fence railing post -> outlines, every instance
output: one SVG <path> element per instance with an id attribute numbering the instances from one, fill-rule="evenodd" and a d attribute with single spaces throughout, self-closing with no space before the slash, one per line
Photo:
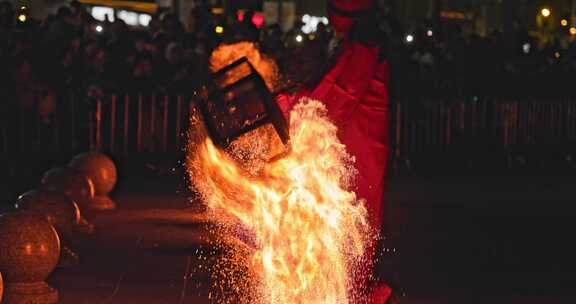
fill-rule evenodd
<path id="1" fill-rule="evenodd" d="M 445 138 L 446 136 L 445 143 L 445 148 L 442 150 L 446 151 L 446 149 L 452 142 L 452 113 L 450 105 L 448 105 L 447 110 L 446 128 L 445 133 L 446 131 Z"/>
<path id="2" fill-rule="evenodd" d="M 568 101 L 568 123 L 569 121 L 568 128 L 568 136 L 570 137 L 570 141 L 574 140 L 574 134 L 576 134 L 575 130 L 576 128 L 576 115 L 574 115 L 576 112 L 574 109 L 576 106 L 573 102 Z"/>
<path id="3" fill-rule="evenodd" d="M 395 140 L 395 149 L 394 154 L 396 159 L 400 159 L 401 148 L 402 124 L 402 120 L 401 113 L 402 107 L 400 102 L 398 101 L 396 104 L 396 110 L 395 117 L 396 115 Z"/>
<path id="4" fill-rule="evenodd" d="M 98 99 L 96 103 L 96 112 L 95 116 L 96 124 L 96 149 L 97 151 L 101 151 L 102 146 L 101 145 L 102 121 L 102 100 Z"/>
<path id="5" fill-rule="evenodd" d="M 116 135 L 116 112 L 117 94 L 116 96 L 115 94 L 111 96 L 110 113 L 110 146 L 109 148 L 112 153 L 115 151 Z"/>
<path id="6" fill-rule="evenodd" d="M 123 130 L 124 134 L 123 143 L 123 152 L 126 153 L 128 152 L 129 134 L 129 120 L 130 96 L 126 93 L 124 100 L 124 126 Z"/>
<path id="7" fill-rule="evenodd" d="M 136 129 L 137 135 L 137 139 L 136 148 L 137 152 L 142 152 L 142 134 L 143 130 L 142 128 L 143 108 L 143 99 L 142 95 L 139 95 L 138 98 L 137 119 L 137 131 Z"/>
<path id="8" fill-rule="evenodd" d="M 8 144 L 7 133 L 8 133 L 5 126 L 2 125 L 0 128 L 0 137 L 1 141 L 0 142 L 2 146 L 1 152 L 6 153 L 8 152 Z"/>
<path id="9" fill-rule="evenodd" d="M 70 91 L 68 95 L 67 100 L 69 108 L 69 112 L 70 116 L 68 120 L 70 124 L 70 145 L 71 151 L 76 151 L 77 145 L 77 127 L 76 116 L 76 95 L 74 91 Z"/>
<path id="10" fill-rule="evenodd" d="M 156 143 L 157 135 L 155 129 L 156 131 L 156 95 L 152 95 L 151 97 L 150 106 L 151 107 L 150 112 L 150 133 L 153 139 L 151 142 L 150 147 L 150 152 L 155 152 L 156 150 Z"/>
<path id="11" fill-rule="evenodd" d="M 180 149 L 180 135 L 181 131 L 182 107 L 182 97 L 180 94 L 177 98 L 176 112 L 175 131 L 175 147 L 177 150 Z"/>
<path id="12" fill-rule="evenodd" d="M 88 124 L 89 151 L 93 151 L 95 148 L 95 132 L 94 128 L 95 122 L 94 112 L 93 110 L 89 110 L 87 114 Z"/>
<path id="13" fill-rule="evenodd" d="M 163 101 L 163 112 L 162 133 L 162 150 L 163 152 L 167 152 L 167 139 L 168 119 L 168 106 L 169 96 L 165 94 Z"/>

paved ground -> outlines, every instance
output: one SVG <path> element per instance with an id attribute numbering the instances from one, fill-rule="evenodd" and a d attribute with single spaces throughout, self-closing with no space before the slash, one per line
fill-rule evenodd
<path id="1" fill-rule="evenodd" d="M 462 177 L 409 177 L 392 179 L 389 189 L 388 229 L 394 244 L 398 249 L 396 255 L 385 257 L 391 265 L 382 265 L 392 269 L 391 281 L 408 294 L 407 303 L 576 303 L 576 250 L 572 244 L 573 233 L 576 229 L 576 178 L 565 176 L 488 176 Z"/>
<path id="2" fill-rule="evenodd" d="M 378 272 L 395 288 L 403 303 L 576 303 L 576 250 L 572 244 L 576 228 L 576 176 L 481 176 L 469 177 L 405 176 L 392 178 L 389 184 L 385 248 Z M 212 288 L 210 274 L 205 267 L 215 263 L 218 254 L 207 249 L 206 242 L 215 235 L 206 232 L 210 226 L 197 215 L 198 211 L 190 205 L 184 181 L 166 170 L 155 170 L 156 174 L 140 171 L 123 176 L 114 195 L 120 210 L 88 215 L 98 227 L 95 236 L 77 240 L 71 247 L 76 248 L 82 259 L 81 266 L 56 271 L 48 280 L 61 291 L 62 304 L 119 303 L 211 303 L 219 291 Z M 185 279 L 187 266 L 193 270 L 191 276 Z M 203 258 L 198 258 L 197 250 L 204 250 Z"/>

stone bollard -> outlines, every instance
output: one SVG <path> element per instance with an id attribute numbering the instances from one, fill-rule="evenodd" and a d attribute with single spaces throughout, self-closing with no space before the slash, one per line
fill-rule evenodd
<path id="1" fill-rule="evenodd" d="M 91 205 L 93 201 L 95 193 L 94 185 L 91 179 L 81 172 L 72 168 L 64 167 L 59 168 L 53 168 L 46 172 L 41 180 L 42 188 L 47 189 L 55 190 L 63 193 L 70 197 L 75 202 L 76 202 L 83 211 L 92 209 Z"/>
<path id="2" fill-rule="evenodd" d="M 107 156 L 101 153 L 95 152 L 86 153 L 80 154 L 73 158 L 69 164 L 69 166 L 83 173 L 93 181 L 95 189 L 95 197 L 90 207 L 97 210 L 111 210 L 116 208 L 116 204 L 109 196 L 110 192 L 114 189 L 117 181 L 117 170 L 113 161 Z"/>
<path id="3" fill-rule="evenodd" d="M 47 284 L 45 280 L 54 269 L 58 261 L 60 250 L 60 242 L 56 231 L 44 217 L 26 212 L 17 212 L 0 215 L 0 272 L 4 274 L 5 286 L 4 303 L 11 304 L 53 304 L 58 302 L 58 291 Z"/>
<path id="4" fill-rule="evenodd" d="M 71 240 L 77 233 L 80 228 L 80 223 L 81 217 L 80 210 L 75 202 L 63 193 L 52 190 L 41 189 L 37 189 L 22 194 L 18 199 L 15 205 L 15 209 L 26 211 L 43 216 L 56 228 L 62 242 L 61 247 L 61 253 L 58 267 L 65 267 L 74 266 L 79 263 L 78 255 L 68 247 Z"/>

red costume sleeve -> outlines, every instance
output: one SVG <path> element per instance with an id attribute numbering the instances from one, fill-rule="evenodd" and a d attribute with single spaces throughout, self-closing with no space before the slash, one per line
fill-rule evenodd
<path id="1" fill-rule="evenodd" d="M 358 197 L 365 199 L 370 223 L 373 229 L 379 231 L 382 224 L 383 195 L 388 158 L 390 154 L 389 141 L 389 111 L 388 78 L 389 68 L 387 62 L 380 61 L 378 48 L 373 46 L 351 41 L 345 38 L 342 52 L 334 65 L 315 88 L 310 91 L 303 91 L 291 96 L 280 96 L 278 100 L 281 108 L 287 113 L 295 102 L 302 96 L 308 96 L 324 102 L 333 121 L 338 127 L 340 139 L 356 160 L 356 166 L 359 172 L 356 192 Z M 372 6 L 372 0 L 330 0 L 330 19 L 332 26 L 339 32 L 347 35 L 354 20 L 349 15 L 368 9 Z M 365 257 L 366 263 L 362 272 L 371 274 L 376 244 L 370 244 Z M 381 299 L 389 297 L 390 292 L 389 288 L 380 287 L 378 292 L 372 294 L 369 303 L 384 303 Z M 357 279 L 356 288 L 366 288 L 369 279 L 365 277 Z"/>
<path id="2" fill-rule="evenodd" d="M 358 197 L 366 200 L 369 220 L 373 229 L 379 232 L 382 224 L 383 196 L 385 181 L 385 174 L 390 151 L 388 142 L 389 134 L 388 63 L 378 61 L 379 53 L 377 49 L 355 43 L 351 43 L 346 46 L 336 66 L 325 76 L 317 87 L 310 93 L 310 97 L 323 101 L 327 106 L 329 115 L 338 127 L 340 140 L 355 158 L 358 171 L 357 186 L 356 192 Z M 366 275 L 371 274 L 377 243 L 373 242 L 368 247 L 364 258 L 366 262 L 361 272 Z M 357 286 L 367 286 L 369 277 L 360 277 L 357 281 Z"/>

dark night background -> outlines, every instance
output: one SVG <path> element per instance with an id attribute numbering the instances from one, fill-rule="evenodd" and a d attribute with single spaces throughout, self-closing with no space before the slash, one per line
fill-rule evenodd
<path id="1" fill-rule="evenodd" d="M 378 274 L 392 286 L 402 303 L 576 303 L 576 250 L 573 245 L 576 222 L 576 0 L 399 0 L 380 1 L 376 10 L 380 41 L 391 66 L 391 155 L 381 258 Z M 65 165 L 74 154 L 97 149 L 113 157 L 119 169 L 118 196 L 125 198 L 130 209 L 139 207 L 131 192 L 139 199 L 149 193 L 188 195 L 182 166 L 184 135 L 187 125 L 187 103 L 208 77 L 208 55 L 218 44 L 243 40 L 259 41 L 263 52 L 278 61 L 286 86 L 309 83 L 330 62 L 333 34 L 330 25 L 318 24 L 316 31 L 303 30 L 305 16 L 326 17 L 326 5 L 321 1 L 283 1 L 295 9 L 284 9 L 286 28 L 269 20 L 259 29 L 252 22 L 238 20 L 238 10 L 245 16 L 260 16 L 266 1 L 156 1 L 146 1 L 145 9 L 105 3 L 56 1 L 13 1 L 0 1 L 0 210 L 9 210 L 18 195 L 37 186 L 43 173 L 52 167 Z M 94 7 L 109 7 L 112 15 L 106 21 L 94 17 Z"/>

